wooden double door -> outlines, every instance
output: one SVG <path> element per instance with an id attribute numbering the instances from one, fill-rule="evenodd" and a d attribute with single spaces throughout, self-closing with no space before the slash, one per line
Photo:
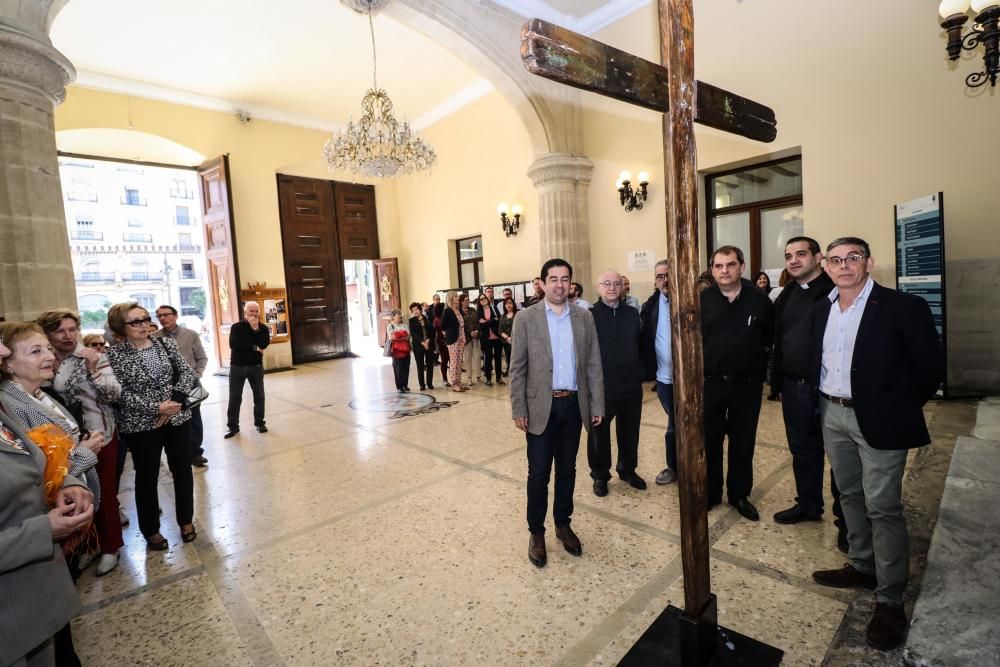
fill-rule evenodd
<path id="1" fill-rule="evenodd" d="M 349 322 L 343 260 L 376 260 L 379 256 L 374 186 L 278 175 L 280 217 L 286 284 L 288 296 L 293 363 L 300 363 L 340 357 L 350 353 Z"/>

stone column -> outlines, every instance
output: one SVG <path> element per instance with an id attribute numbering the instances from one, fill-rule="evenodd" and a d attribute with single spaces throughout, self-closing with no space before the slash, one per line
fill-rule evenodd
<path id="1" fill-rule="evenodd" d="M 33 318 L 45 310 L 58 307 L 76 308 L 76 292 L 61 190 L 53 119 L 54 105 L 64 100 L 66 87 L 76 76 L 71 63 L 51 45 L 47 32 L 53 14 L 65 1 L 34 0 L 22 3 L 0 3 L 0 315 L 9 321 Z"/>
<path id="2" fill-rule="evenodd" d="M 574 280 L 585 286 L 592 286 L 588 199 L 587 193 L 594 164 L 588 159 L 564 153 L 549 153 L 536 159 L 526 173 L 532 180 L 539 193 L 540 257 L 541 261 L 556 257 L 564 258 L 573 266 Z"/>

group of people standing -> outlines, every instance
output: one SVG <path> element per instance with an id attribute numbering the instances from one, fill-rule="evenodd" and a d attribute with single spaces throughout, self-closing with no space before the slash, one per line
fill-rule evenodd
<path id="1" fill-rule="evenodd" d="M 746 520 L 760 520 L 750 498 L 753 488 L 753 458 L 764 383 L 772 353 L 771 385 L 781 402 L 796 484 L 795 504 L 773 515 L 776 522 L 787 525 L 820 520 L 824 512 L 823 481 L 825 457 L 830 459 L 835 509 L 849 563 L 840 569 L 814 572 L 813 579 L 823 586 L 875 589 L 877 605 L 866 635 L 870 646 L 888 650 L 904 642 L 907 620 L 901 603 L 908 572 L 908 551 L 901 490 L 907 450 L 931 442 L 921 408 L 936 392 L 943 377 L 943 352 L 928 303 L 922 299 L 878 285 L 870 276 L 874 263 L 868 244 L 858 237 L 836 238 L 823 252 L 815 239 L 795 236 L 784 247 L 788 280 L 775 302 L 742 275 L 746 268 L 742 249 L 723 245 L 710 256 L 711 281 L 699 278 L 704 372 L 704 443 L 707 471 L 706 494 L 709 510 L 724 499 Z M 555 464 L 553 514 L 557 537 L 570 554 L 582 556 L 582 544 L 570 526 L 580 431 L 587 428 L 588 461 L 595 496 L 607 496 L 611 464 L 610 427 L 614 420 L 618 450 L 616 472 L 631 488 L 646 489 L 636 467 L 643 380 L 655 380 L 655 389 L 669 420 L 665 438 L 666 467 L 656 476 L 657 484 L 669 484 L 685 473 L 677 458 L 673 394 L 669 265 L 665 260 L 655 264 L 655 293 L 637 311 L 622 302 L 622 276 L 609 269 L 596 282 L 600 300 L 588 309 L 572 306 L 572 267 L 562 259 L 551 259 L 541 267 L 542 298 L 516 319 L 509 373 L 514 426 L 526 433 L 528 466 L 527 505 L 530 562 L 542 568 L 548 560 L 544 538 L 550 473 Z M 728 438 L 728 472 L 723 476 L 723 444 Z"/>
<path id="2" fill-rule="evenodd" d="M 149 551 L 165 551 L 170 545 L 161 532 L 158 487 L 162 454 L 166 456 L 173 483 L 176 521 L 182 542 L 195 541 L 193 467 L 205 467 L 202 421 L 195 388 L 209 361 L 197 333 L 177 325 L 177 310 L 168 304 L 155 310 L 161 327 L 154 331 L 149 311 L 134 302 L 113 305 L 108 312 L 107 337 L 91 335 L 81 338 L 79 317 L 68 309 L 45 312 L 32 322 L 0 322 L 0 600 L 0 664 L 80 664 L 73 649 L 69 621 L 80 608 L 73 581 L 94 561 L 99 578 L 116 569 L 128 516 L 119 506 L 117 495 L 127 453 L 131 453 L 135 474 L 135 506 L 139 528 Z M 233 354 L 231 378 L 230 431 L 237 430 L 243 379 L 263 375 L 253 367 L 268 340 L 248 303 L 246 319 L 232 327 L 230 341 Z M 261 399 L 254 412 L 258 428 L 264 431 L 262 385 Z"/>

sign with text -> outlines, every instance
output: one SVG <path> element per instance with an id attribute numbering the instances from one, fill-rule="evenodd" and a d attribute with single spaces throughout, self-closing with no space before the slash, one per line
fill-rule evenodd
<path id="1" fill-rule="evenodd" d="M 920 296 L 928 302 L 944 349 L 947 350 L 946 339 L 945 244 L 943 220 L 943 192 L 895 205 L 896 271 L 897 290 Z"/>
<path id="2" fill-rule="evenodd" d="M 627 265 L 629 273 L 651 271 L 654 267 L 656 262 L 655 250 L 638 250 L 627 253 Z"/>

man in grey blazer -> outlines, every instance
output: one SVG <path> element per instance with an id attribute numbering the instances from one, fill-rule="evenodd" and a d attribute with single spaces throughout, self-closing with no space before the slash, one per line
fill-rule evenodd
<path id="1" fill-rule="evenodd" d="M 588 310 L 571 306 L 567 300 L 572 278 L 572 267 L 563 259 L 550 259 L 542 266 L 540 279 L 545 298 L 517 314 L 514 322 L 509 377 L 513 419 L 516 427 L 526 433 L 528 466 L 527 497 L 527 517 L 530 534 L 528 559 L 538 567 L 545 566 L 547 558 L 544 539 L 549 481 L 553 460 L 555 464 L 555 486 L 553 512 L 556 534 L 568 552 L 576 556 L 582 555 L 581 543 L 571 528 L 576 461 L 582 427 L 590 428 L 602 422 L 604 411 L 604 391 L 600 352 L 593 318 Z"/>

